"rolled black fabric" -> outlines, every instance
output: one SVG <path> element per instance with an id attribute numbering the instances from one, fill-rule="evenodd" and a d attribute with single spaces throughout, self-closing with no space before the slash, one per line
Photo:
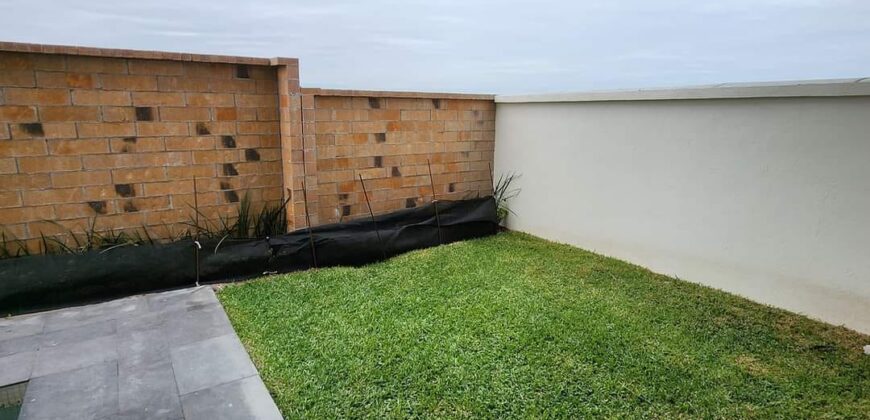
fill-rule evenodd
<path id="1" fill-rule="evenodd" d="M 439 245 L 439 220 L 441 241 L 447 243 L 494 234 L 498 228 L 495 200 L 491 197 L 477 199 L 438 202 L 438 219 L 432 203 L 370 218 L 364 218 L 343 223 L 323 225 L 270 238 L 253 240 L 202 240 L 199 255 L 200 282 L 209 282 L 239 280 L 273 272 L 287 272 L 314 267 L 314 254 L 318 267 L 343 265 L 360 266 L 412 250 Z M 19 313 L 52 307 L 73 305 L 149 292 L 193 285 L 196 280 L 196 261 L 193 240 L 185 240 L 169 244 L 130 246 L 81 254 L 43 255 L 0 260 L 0 314 Z M 311 250 L 312 238 L 315 252 Z"/>

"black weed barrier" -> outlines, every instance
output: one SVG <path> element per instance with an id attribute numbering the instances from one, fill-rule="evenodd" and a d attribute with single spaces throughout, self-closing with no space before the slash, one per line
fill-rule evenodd
<path id="1" fill-rule="evenodd" d="M 161 245 L 129 246 L 81 254 L 43 255 L 0 260 L 0 314 L 15 313 L 60 306 L 64 306 L 192 285 L 196 282 L 198 269 L 200 282 L 232 281 L 258 276 L 265 273 L 286 272 L 311 268 L 343 265 L 359 266 L 412 250 L 494 234 L 497 230 L 496 205 L 492 197 L 467 200 L 437 202 L 438 218 L 433 203 L 370 218 L 298 230 L 284 235 L 259 240 L 202 240 L 197 267 L 193 241 L 187 240 Z"/>

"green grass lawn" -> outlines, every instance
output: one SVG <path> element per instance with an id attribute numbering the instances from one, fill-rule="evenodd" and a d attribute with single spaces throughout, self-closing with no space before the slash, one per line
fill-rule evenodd
<path id="1" fill-rule="evenodd" d="M 866 418 L 870 412 L 870 356 L 863 355 L 862 346 L 870 343 L 869 336 L 754 303 L 730 294 L 663 276 L 624 262 L 522 234 L 510 233 L 415 252 L 362 268 L 330 268 L 269 277 L 224 288 L 218 295 L 284 417 L 649 417 Z"/>

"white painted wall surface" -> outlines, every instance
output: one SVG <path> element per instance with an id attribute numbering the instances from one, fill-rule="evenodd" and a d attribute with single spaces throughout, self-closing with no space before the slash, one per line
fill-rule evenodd
<path id="1" fill-rule="evenodd" d="M 870 334 L 870 96 L 758 97 L 715 99 L 715 91 L 706 99 L 600 100 L 601 96 L 576 101 L 548 102 L 548 97 L 521 97 L 538 102 L 508 102 L 519 98 L 497 98 L 495 172 L 519 171 L 521 194 L 513 201 L 509 227 L 639 264 L 652 270 L 713 287 Z"/>

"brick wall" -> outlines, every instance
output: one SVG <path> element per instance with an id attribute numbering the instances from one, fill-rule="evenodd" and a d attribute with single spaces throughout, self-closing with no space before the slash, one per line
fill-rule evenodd
<path id="1" fill-rule="evenodd" d="M 147 229 L 152 236 L 166 238 L 183 234 L 193 214 L 195 176 L 198 207 L 210 218 L 233 216 L 244 193 L 250 194 L 256 206 L 280 202 L 288 193 L 293 199 L 288 211 L 289 228 L 307 227 L 306 214 L 314 225 L 368 215 L 358 176 L 364 177 L 374 212 L 380 213 L 413 206 L 433 199 L 426 162 L 430 160 L 438 199 L 455 199 L 491 193 L 490 164 L 493 158 L 495 106 L 491 96 L 300 89 L 297 59 L 269 59 L 0 43 L 0 228 L 9 236 L 28 240 L 29 247 L 37 249 L 40 235 L 53 235 L 72 230 L 84 230 L 94 220 L 98 229 Z M 309 208 L 304 205 L 303 182 L 308 196 Z"/>
<path id="2" fill-rule="evenodd" d="M 377 214 L 415 206 L 432 200 L 432 189 L 427 162 L 431 163 L 436 198 L 441 199 L 461 199 L 491 194 L 490 163 L 493 159 L 495 106 L 489 97 L 471 95 L 401 94 L 382 92 L 363 92 L 307 89 L 302 92 L 314 98 L 304 102 L 306 142 L 315 143 L 308 174 L 313 179 L 307 184 L 312 223 L 327 223 L 369 215 L 359 176 L 363 177 L 373 211 Z"/>
<path id="3" fill-rule="evenodd" d="M 82 231 L 94 220 L 98 229 L 147 228 L 152 235 L 165 237 L 182 234 L 192 214 L 194 175 L 197 179 L 197 202 L 203 213 L 211 217 L 234 213 L 242 196 L 248 192 L 256 203 L 279 202 L 282 197 L 281 160 L 275 67 L 262 65 L 12 52 L 0 52 L 0 224 L 7 233 L 21 239 L 52 235 L 70 230 Z"/>

